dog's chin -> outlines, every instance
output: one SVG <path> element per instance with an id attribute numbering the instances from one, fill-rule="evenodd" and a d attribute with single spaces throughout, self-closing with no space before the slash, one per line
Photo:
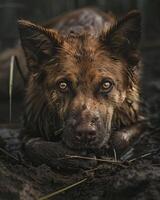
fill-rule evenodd
<path id="1" fill-rule="evenodd" d="M 63 142 L 67 147 L 67 148 L 77 151 L 75 150 L 80 151 L 94 150 L 98 149 L 96 150 L 103 148 L 103 147 L 105 143 L 105 142 L 104 140 L 100 141 L 96 141 L 92 143 L 82 143 L 72 140 L 68 140 L 64 138 L 63 139 L 62 138 Z"/>
<path id="2" fill-rule="evenodd" d="M 98 149 L 102 148 L 98 145 L 89 145 L 87 144 L 79 145 L 71 143 L 65 143 L 65 144 L 69 149 L 77 151 L 77 150 L 79 151 L 83 151 L 92 150 Z"/>

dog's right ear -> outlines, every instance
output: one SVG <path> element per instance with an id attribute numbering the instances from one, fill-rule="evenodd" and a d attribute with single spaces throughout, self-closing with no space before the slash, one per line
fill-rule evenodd
<path id="1" fill-rule="evenodd" d="M 61 46 L 62 42 L 59 35 L 56 31 L 42 27 L 43 26 L 36 25 L 28 21 L 24 20 L 18 20 L 18 25 L 20 36 L 22 47 L 23 47 L 27 62 L 27 65 L 29 69 L 29 71 L 34 72 L 38 72 L 43 65 L 49 60 L 53 58 L 58 51 L 58 50 Z"/>

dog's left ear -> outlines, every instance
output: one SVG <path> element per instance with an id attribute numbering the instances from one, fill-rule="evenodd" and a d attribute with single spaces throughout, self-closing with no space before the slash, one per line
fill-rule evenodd
<path id="1" fill-rule="evenodd" d="M 123 18 L 119 20 L 112 26 L 111 27 L 109 31 L 101 33 L 100 40 L 101 41 L 103 46 L 113 54 L 117 56 L 120 56 L 128 60 L 126 61 L 130 64 L 128 65 L 135 65 L 137 64 L 139 60 L 137 51 L 140 40 L 141 34 L 141 16 L 139 11 L 131 11 Z"/>

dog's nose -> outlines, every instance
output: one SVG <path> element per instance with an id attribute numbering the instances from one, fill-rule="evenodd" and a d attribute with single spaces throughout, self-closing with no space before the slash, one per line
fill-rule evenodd
<path id="1" fill-rule="evenodd" d="M 96 136 L 96 128 L 91 126 L 78 126 L 75 131 L 76 137 L 77 140 L 86 142 L 90 142 L 94 140 L 95 140 Z"/>

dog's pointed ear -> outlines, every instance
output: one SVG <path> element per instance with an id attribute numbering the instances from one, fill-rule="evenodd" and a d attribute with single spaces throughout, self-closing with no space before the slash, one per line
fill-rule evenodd
<path id="1" fill-rule="evenodd" d="M 50 29 L 47 29 L 41 26 L 37 25 L 25 20 L 18 20 L 18 25 L 20 36 L 22 47 L 23 47 L 27 62 L 27 65 L 29 69 L 29 71 L 36 72 L 37 72 L 44 63 L 50 59 L 57 53 L 58 49 L 61 45 L 62 42 L 58 33 L 57 32 Z"/>
<path id="2" fill-rule="evenodd" d="M 128 61 L 130 65 L 136 65 L 136 64 L 139 60 L 138 56 L 137 51 L 141 36 L 141 16 L 139 11 L 131 11 L 124 17 L 111 26 L 110 30 L 106 32 L 102 32 L 100 36 L 100 42 L 101 40 L 103 46 L 112 53 L 123 57 Z"/>

